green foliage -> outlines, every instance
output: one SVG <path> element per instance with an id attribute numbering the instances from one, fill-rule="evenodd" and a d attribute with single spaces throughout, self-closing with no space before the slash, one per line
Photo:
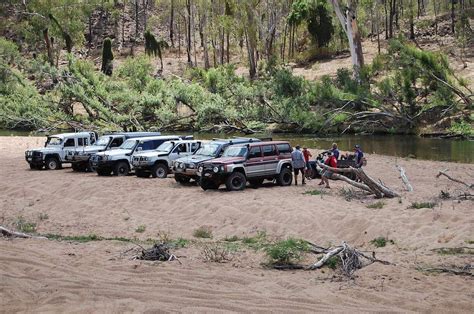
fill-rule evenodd
<path id="1" fill-rule="evenodd" d="M 171 244 L 177 248 L 183 248 L 188 246 L 190 241 L 186 239 L 182 238 L 179 238 L 171 242 Z"/>
<path id="2" fill-rule="evenodd" d="M 325 265 L 329 268 L 333 270 L 336 270 L 338 266 L 342 264 L 340 257 L 336 256 L 332 256 L 326 261 Z"/>
<path id="3" fill-rule="evenodd" d="M 112 62 L 114 58 L 113 56 L 112 47 L 112 43 L 110 39 L 106 38 L 103 43 L 102 57 L 102 61 L 101 70 L 104 74 L 111 76 L 113 71 L 113 66 Z"/>
<path id="4" fill-rule="evenodd" d="M 135 232 L 139 233 L 143 233 L 146 229 L 146 226 L 144 225 L 139 225 L 135 230 Z"/>
<path id="5" fill-rule="evenodd" d="M 313 4 L 309 9 L 308 16 L 308 23 L 307 28 L 313 39 L 316 42 L 318 47 L 327 47 L 332 38 L 334 33 L 334 29 L 332 21 L 332 17 L 329 9 L 322 3 L 318 3 L 317 5 Z"/>
<path id="6" fill-rule="evenodd" d="M 268 245 L 268 241 L 266 232 L 264 231 L 259 231 L 258 233 L 257 231 L 257 235 L 250 237 L 246 237 L 242 238 L 242 243 L 256 250 L 262 249 Z"/>
<path id="7" fill-rule="evenodd" d="M 323 195 L 327 194 L 327 192 L 323 190 L 308 190 L 310 191 L 306 191 L 302 194 L 306 195 L 310 195 L 314 196 Z"/>
<path id="8" fill-rule="evenodd" d="M 474 137 L 474 129 L 473 125 L 465 121 L 461 121 L 459 122 L 454 122 L 452 123 L 450 128 L 449 129 L 450 132 L 468 137 Z"/>
<path id="9" fill-rule="evenodd" d="M 412 202 L 410 206 L 407 208 L 411 209 L 415 209 L 430 208 L 430 209 L 435 207 L 436 205 L 436 203 L 434 202 Z"/>
<path id="10" fill-rule="evenodd" d="M 24 217 L 20 216 L 16 219 L 15 225 L 17 229 L 18 230 L 25 233 L 32 233 L 36 232 L 37 223 L 26 221 L 26 219 Z"/>
<path id="11" fill-rule="evenodd" d="M 380 247 L 384 247 L 388 244 L 386 243 L 394 244 L 394 241 L 381 236 L 382 237 L 378 237 L 370 241 L 371 244 L 378 248 Z"/>
<path id="12" fill-rule="evenodd" d="M 266 252 L 270 260 L 270 264 L 285 265 L 293 264 L 298 261 L 302 258 L 302 253 L 309 251 L 309 246 L 306 241 L 299 239 L 289 238 L 286 240 L 280 241 L 271 245 L 266 248 Z"/>
<path id="13" fill-rule="evenodd" d="M 381 201 L 379 201 L 374 203 L 373 203 L 366 206 L 367 208 L 372 209 L 382 209 L 385 205 L 385 203 Z"/>
<path id="14" fill-rule="evenodd" d="M 200 227 L 193 231 L 193 236 L 197 238 L 212 238 L 212 231 L 208 228 L 204 227 Z"/>

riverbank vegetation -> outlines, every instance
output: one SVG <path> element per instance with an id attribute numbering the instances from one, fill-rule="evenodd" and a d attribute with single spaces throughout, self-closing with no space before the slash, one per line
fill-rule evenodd
<path id="1" fill-rule="evenodd" d="M 13 12 L 18 15 L 3 22 L 4 27 L 16 19 L 26 28 L 12 27 L 0 41 L 0 128 L 33 130 L 44 129 L 87 128 L 99 130 L 183 130 L 252 133 L 266 131 L 280 132 L 343 133 L 428 133 L 474 137 L 472 106 L 473 94 L 468 81 L 458 76 L 444 53 L 420 49 L 413 40 L 411 30 L 408 37 L 398 23 L 399 13 L 408 26 L 413 24 L 413 16 L 404 12 L 401 4 L 393 8 L 398 20 L 381 23 L 381 19 L 359 14 L 360 32 L 366 37 L 371 22 L 371 34 L 377 29 L 379 51 L 371 62 L 365 62 L 358 50 L 362 40 L 347 37 L 352 30 L 344 29 L 333 15 L 338 13 L 337 1 L 296 1 L 288 7 L 282 4 L 272 9 L 266 0 L 263 5 L 253 1 L 224 1 L 222 16 L 211 10 L 211 16 L 206 16 L 207 2 L 151 1 L 148 15 L 119 1 L 114 4 L 92 4 L 74 9 L 70 2 L 56 0 L 66 10 L 60 12 L 37 1 L 29 1 L 23 9 L 11 4 L 4 5 L 3 12 Z M 348 48 L 351 53 L 353 68 L 340 68 L 333 74 L 311 80 L 295 74 L 289 60 L 305 63 L 336 56 Z M 188 58 L 186 68 L 179 73 L 163 74 L 164 51 L 182 44 Z M 470 44 L 469 18 L 460 9 L 456 35 L 463 47 Z M 135 19 L 134 34 L 123 23 L 120 35 L 109 29 L 99 12 L 115 19 L 118 24 L 124 16 Z M 183 21 L 186 27 L 184 35 L 172 25 L 166 32 L 149 31 L 160 27 L 167 18 L 180 20 L 179 11 L 187 12 Z M 245 43 L 249 75 L 243 75 L 232 57 L 243 53 Z M 268 12 L 275 14 L 268 30 L 254 20 L 253 14 Z M 380 11 L 377 2 L 365 3 L 358 7 L 350 1 L 349 9 L 359 12 L 365 7 Z M 386 49 L 380 50 L 380 36 L 385 31 L 387 40 Z M 104 23 L 101 37 L 97 33 L 97 21 Z M 244 19 L 242 26 L 231 25 L 239 17 Z M 196 48 L 196 32 L 201 38 L 200 50 Z M 308 43 L 299 43 L 298 34 L 308 39 Z M 131 49 L 131 55 L 123 56 L 124 46 Z M 94 57 L 93 50 L 102 51 L 102 57 Z M 211 23 L 218 23 L 217 34 Z M 260 15 L 264 22 L 271 17 Z M 135 39 L 127 43 L 125 36 Z M 202 66 L 196 56 L 202 57 Z M 275 36 L 278 30 L 282 38 Z M 136 10 L 138 15 L 130 15 Z"/>

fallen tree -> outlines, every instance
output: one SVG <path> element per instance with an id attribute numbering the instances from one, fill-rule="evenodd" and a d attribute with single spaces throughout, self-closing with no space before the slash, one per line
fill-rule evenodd
<path id="1" fill-rule="evenodd" d="M 378 198 L 384 198 L 382 197 L 390 198 L 397 197 L 400 195 L 395 192 L 387 187 L 381 182 L 377 182 L 365 173 L 362 168 L 355 168 L 351 167 L 347 168 L 336 168 L 330 167 L 322 163 L 317 164 L 322 168 L 333 172 L 332 178 L 341 180 L 353 186 L 373 194 Z M 357 179 L 361 181 L 361 182 L 354 181 L 345 176 L 338 174 L 341 173 L 351 173 L 355 175 Z"/>
<path id="2" fill-rule="evenodd" d="M 2 234 L 2 236 L 12 238 L 25 238 L 44 239 L 48 239 L 45 237 L 41 236 L 37 236 L 31 235 L 24 233 L 20 232 L 16 232 L 8 229 L 2 226 L 0 226 L 0 234 Z"/>

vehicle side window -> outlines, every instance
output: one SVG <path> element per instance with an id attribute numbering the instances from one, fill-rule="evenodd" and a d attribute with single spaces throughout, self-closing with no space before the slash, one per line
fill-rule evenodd
<path id="1" fill-rule="evenodd" d="M 152 141 L 146 141 L 138 145 L 140 146 L 137 147 L 141 147 L 143 151 L 144 150 L 151 150 L 156 148 L 155 145 L 155 141 L 151 140 Z"/>
<path id="2" fill-rule="evenodd" d="M 154 146 L 150 149 L 155 149 L 159 147 L 161 144 L 165 142 L 165 140 L 154 140 L 152 145 Z"/>
<path id="3" fill-rule="evenodd" d="M 255 146 L 257 147 L 252 147 L 250 150 L 248 159 L 252 158 L 256 158 L 261 157 L 261 151 L 260 146 Z"/>
<path id="4" fill-rule="evenodd" d="M 191 145 L 190 152 L 195 152 L 199 147 L 200 146 L 199 143 L 192 143 L 191 142 L 190 147 Z"/>
<path id="5" fill-rule="evenodd" d="M 117 138 L 113 139 L 110 145 L 110 147 L 117 147 L 121 146 L 123 142 L 123 138 Z"/>
<path id="6" fill-rule="evenodd" d="M 177 152 L 179 151 L 181 153 L 186 153 L 187 151 L 187 144 L 186 144 L 182 143 L 184 144 L 179 144 L 176 151 Z"/>
<path id="7" fill-rule="evenodd" d="M 78 138 L 78 146 L 87 146 L 88 144 L 88 138 Z"/>
<path id="8" fill-rule="evenodd" d="M 75 147 L 75 143 L 74 138 L 70 138 L 66 140 L 64 144 L 64 147 Z"/>
<path id="9" fill-rule="evenodd" d="M 291 153 L 291 148 L 289 144 L 277 144 L 277 147 L 280 154 L 287 154 Z"/>
<path id="10" fill-rule="evenodd" d="M 264 157 L 270 156 L 274 156 L 277 155 L 274 145 L 267 145 L 263 146 L 263 153 Z"/>

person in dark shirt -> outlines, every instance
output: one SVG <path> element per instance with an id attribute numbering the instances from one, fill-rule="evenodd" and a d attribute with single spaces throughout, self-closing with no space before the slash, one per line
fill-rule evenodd
<path id="1" fill-rule="evenodd" d="M 354 159 L 356 163 L 356 167 L 358 168 L 362 167 L 363 163 L 363 159 L 364 155 L 359 145 L 358 144 L 354 146 L 355 159 Z"/>
<path id="2" fill-rule="evenodd" d="M 338 147 L 336 143 L 333 143 L 332 145 L 332 149 L 330 150 L 336 159 L 337 160 L 339 159 L 340 151 L 339 153 Z"/>

